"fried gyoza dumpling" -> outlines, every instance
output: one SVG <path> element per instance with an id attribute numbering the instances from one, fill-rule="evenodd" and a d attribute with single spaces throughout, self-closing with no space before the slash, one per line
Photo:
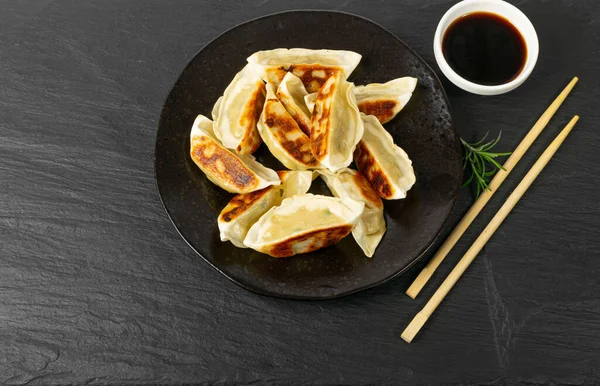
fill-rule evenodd
<path id="1" fill-rule="evenodd" d="M 376 116 L 382 124 L 387 122 L 394 118 L 404 107 L 408 103 L 417 84 L 417 79 L 412 77 L 403 77 L 381 84 L 375 83 L 364 86 L 358 86 L 354 87 L 354 92 L 359 110 L 364 114 Z"/>
<path id="2" fill-rule="evenodd" d="M 364 124 L 364 134 L 354 153 L 354 159 L 358 169 L 369 181 L 382 198 L 390 200 L 405 198 L 407 192 L 413 185 L 416 179 L 411 161 L 405 151 L 394 144 L 392 136 L 386 131 L 375 116 L 361 114 Z"/>
<path id="3" fill-rule="evenodd" d="M 396 116 L 404 107 L 408 103 L 417 84 L 417 79 L 410 77 L 403 77 L 381 84 L 374 83 L 363 86 L 355 86 L 353 91 L 356 98 L 358 110 L 367 115 L 373 115 L 377 117 L 382 124 L 388 122 Z M 317 93 L 312 93 L 304 96 L 305 104 L 308 110 L 312 113 L 317 95 Z"/>
<path id="4" fill-rule="evenodd" d="M 251 226 L 258 221 L 259 218 L 271 208 L 280 204 L 282 200 L 293 195 L 302 194 L 306 193 L 309 189 L 312 181 L 312 172 L 308 171 L 279 171 L 277 173 L 281 180 L 281 185 L 277 186 L 272 186 L 253 192 L 245 194 L 239 194 L 234 197 L 221 212 L 218 218 L 218 225 L 220 232 L 220 237 L 222 241 L 230 241 L 236 246 L 242 248 L 246 248 L 243 241 Z"/>
<path id="5" fill-rule="evenodd" d="M 259 219 L 250 229 L 244 241 L 245 245 L 258 251 L 276 257 L 286 257 L 301 253 L 306 253 L 335 244 L 350 233 L 364 209 L 364 203 L 347 198 L 338 198 L 309 194 L 293 196 L 284 200 L 280 206 L 272 208 Z"/>
<path id="6" fill-rule="evenodd" d="M 318 171 L 332 193 L 336 197 L 348 197 L 356 201 L 363 202 L 365 206 L 364 210 L 352 232 L 354 238 L 367 257 L 372 257 L 386 230 L 383 208 L 383 204 L 378 194 L 373 188 L 367 179 L 358 171 L 346 168 L 333 173 L 328 171 Z"/>
<path id="7" fill-rule="evenodd" d="M 329 77 L 341 71 L 345 80 L 351 74 L 361 60 L 361 54 L 350 51 L 321 49 L 317 50 L 298 48 L 287 49 L 282 48 L 257 52 L 247 58 L 248 62 L 256 67 L 261 73 L 264 81 L 273 84 L 276 89 L 288 71 L 301 79 L 308 92 L 317 92 Z"/>
<path id="8" fill-rule="evenodd" d="M 280 83 L 276 93 L 277 97 L 291 116 L 298 124 L 301 130 L 308 136 L 310 135 L 311 113 L 306 106 L 304 99 L 308 94 L 301 80 L 290 72 L 288 72 Z"/>
<path id="9" fill-rule="evenodd" d="M 310 138 L 302 131 L 297 123 L 291 116 L 276 96 L 271 85 L 267 83 L 267 99 L 258 123 L 258 130 L 262 138 L 272 154 L 286 167 L 293 170 L 302 170 L 318 168 L 320 165 L 311 152 Z"/>
<path id="10" fill-rule="evenodd" d="M 271 185 L 280 185 L 280 180 L 276 172 L 263 166 L 250 155 L 238 155 L 225 148 L 214 135 L 212 121 L 199 114 L 192 127 L 190 135 L 190 155 L 195 164 L 204 172 L 208 179 L 220 187 L 231 193 L 247 193 L 262 189 Z"/>
<path id="11" fill-rule="evenodd" d="M 311 131 L 310 142 L 313 155 L 322 165 L 333 171 L 347 167 L 352 161 L 352 154 L 363 133 L 363 125 L 352 90 L 353 84 L 346 81 L 340 73 L 330 77 L 319 91 L 316 99 L 311 122 Z"/>
<path id="12" fill-rule="evenodd" d="M 255 126 L 261 113 L 265 99 L 265 85 L 260 76 L 251 65 L 246 65 L 234 78 L 225 90 L 223 96 L 218 99 L 213 109 L 212 116 L 215 122 L 214 131 L 216 136 L 226 148 L 233 149 L 239 154 L 251 154 L 260 146 L 261 138 Z"/>

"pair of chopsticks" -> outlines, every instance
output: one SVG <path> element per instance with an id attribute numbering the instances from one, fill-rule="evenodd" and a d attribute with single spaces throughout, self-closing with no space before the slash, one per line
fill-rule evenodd
<path id="1" fill-rule="evenodd" d="M 571 120 L 542 154 L 476 240 L 424 307 L 413 319 L 401 336 L 406 342 L 410 343 L 447 294 L 472 262 L 549 161 L 558 149 L 580 117 L 576 115 Z M 490 190 L 484 191 L 454 229 L 431 260 L 421 272 L 406 292 L 411 298 L 415 298 L 447 255 L 490 199 L 530 146 L 546 126 L 569 94 L 579 79 L 575 77 L 559 95 L 542 115 L 512 153 L 501 169 L 496 174 L 489 185 Z"/>

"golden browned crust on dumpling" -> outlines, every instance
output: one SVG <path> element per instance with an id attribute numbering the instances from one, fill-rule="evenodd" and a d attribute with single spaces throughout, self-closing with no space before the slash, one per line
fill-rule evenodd
<path id="1" fill-rule="evenodd" d="M 329 136 L 331 127 L 331 116 L 330 112 L 332 101 L 331 95 L 334 93 L 337 87 L 336 77 L 331 77 L 320 90 L 315 101 L 315 106 L 313 112 L 311 123 L 311 146 L 312 152 L 316 159 L 320 161 L 324 159 L 327 154 L 327 148 L 329 141 Z"/>
<path id="2" fill-rule="evenodd" d="M 383 209 L 383 203 L 377 192 L 361 172 L 356 172 L 352 173 L 352 177 L 355 183 L 361 194 L 364 198 L 366 203 L 368 202 L 378 209 Z"/>
<path id="3" fill-rule="evenodd" d="M 283 66 L 279 66 L 281 67 L 269 67 L 265 69 L 265 79 L 268 83 L 272 84 L 275 88 L 279 86 L 285 76 L 287 72 L 286 68 Z"/>
<path id="4" fill-rule="evenodd" d="M 366 100 L 357 104 L 359 111 L 367 115 L 372 115 L 376 117 L 382 124 L 388 122 L 395 117 L 395 110 L 394 110 L 399 103 L 395 100 L 391 99 L 378 99 L 376 100 Z"/>
<path id="5" fill-rule="evenodd" d="M 288 257 L 301 253 L 307 253 L 335 244 L 350 233 L 354 225 L 343 225 L 316 230 L 297 235 L 284 241 L 280 242 L 261 251 L 277 258 Z M 300 243 L 307 244 L 301 249 L 295 249 L 294 246 Z"/>
<path id="6" fill-rule="evenodd" d="M 302 131 L 308 136 L 310 136 L 311 128 L 311 122 L 310 124 L 311 116 L 309 115 L 307 116 L 300 111 L 292 107 L 293 101 L 293 97 L 289 96 L 282 92 L 278 89 L 277 94 L 276 92 L 277 97 L 286 109 L 290 115 L 296 122 Z"/>
<path id="7" fill-rule="evenodd" d="M 307 136 L 308 137 L 310 137 L 311 126 L 310 125 L 310 120 L 303 120 L 300 114 L 291 114 L 291 115 L 298 124 L 300 128 Z"/>
<path id="8" fill-rule="evenodd" d="M 292 72 L 296 76 L 301 79 L 307 91 L 310 93 L 318 92 L 319 90 L 330 77 L 337 74 L 343 68 L 336 66 L 329 66 L 318 64 L 295 64 L 286 69 L 285 67 L 274 67 L 266 69 L 266 78 L 268 82 L 278 86 L 288 72 Z"/>
<path id="9" fill-rule="evenodd" d="M 254 173 L 245 166 L 241 160 L 229 151 L 221 146 L 213 139 L 205 135 L 194 137 L 190 154 L 194 162 L 208 175 L 214 179 L 221 181 L 233 191 L 249 192 L 258 186 L 259 182 Z"/>
<path id="10" fill-rule="evenodd" d="M 243 213 L 256 202 L 258 201 L 267 194 L 273 189 L 279 189 L 279 186 L 269 186 L 269 187 L 256 191 L 249 193 L 243 194 L 239 194 L 233 197 L 222 211 L 219 216 L 219 220 L 225 222 L 229 222 L 235 220 L 239 215 Z"/>
<path id="11" fill-rule="evenodd" d="M 291 65 L 288 71 L 292 72 L 296 76 L 301 79 L 306 89 L 309 93 L 318 92 L 319 90 L 328 79 L 342 70 L 340 67 L 334 66 L 329 66 L 317 64 L 297 64 L 295 65 Z"/>
<path id="12" fill-rule="evenodd" d="M 319 163 L 312 154 L 310 140 L 308 136 L 301 130 L 298 124 L 289 114 L 277 99 L 270 99 L 266 101 L 264 109 L 264 123 L 281 146 L 294 160 L 309 168 L 314 168 L 318 167 Z"/>
<path id="13" fill-rule="evenodd" d="M 391 199 L 394 194 L 394 189 L 385 174 L 365 143 L 364 141 L 360 141 L 355 150 L 354 155 L 354 160 L 358 169 L 370 183 L 374 189 L 378 192 L 381 197 L 385 199 Z"/>
<path id="14" fill-rule="evenodd" d="M 256 81 L 256 88 L 245 105 L 239 122 L 242 127 L 245 128 L 243 137 L 236 150 L 239 154 L 253 154 L 261 144 L 262 140 L 256 126 L 261 114 L 264 105 L 266 92 L 265 84 L 262 80 Z"/>

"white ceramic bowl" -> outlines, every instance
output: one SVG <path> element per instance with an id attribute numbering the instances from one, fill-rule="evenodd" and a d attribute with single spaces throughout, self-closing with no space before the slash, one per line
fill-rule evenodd
<path id="1" fill-rule="evenodd" d="M 435 34 L 433 47 L 436 61 L 444 74 L 452 83 L 466 91 L 481 95 L 496 95 L 505 93 L 514 89 L 519 86 L 528 78 L 536 64 L 539 52 L 539 44 L 537 34 L 532 24 L 525 14 L 514 6 L 502 0 L 464 0 L 451 7 L 444 15 L 438 25 Z M 504 84 L 491 86 L 478 84 L 467 80 L 457 74 L 450 66 L 443 55 L 442 42 L 446 30 L 455 20 L 464 15 L 473 12 L 490 12 L 502 16 L 513 24 L 521 32 L 527 47 L 527 57 L 524 67 L 518 76 L 513 80 Z"/>

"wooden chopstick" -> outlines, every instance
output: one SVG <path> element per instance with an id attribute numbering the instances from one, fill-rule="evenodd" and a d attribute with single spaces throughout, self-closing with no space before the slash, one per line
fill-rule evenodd
<path id="1" fill-rule="evenodd" d="M 447 255 L 490 199 L 530 146 L 546 126 L 550 120 L 569 94 L 579 79 L 575 76 L 572 80 L 546 110 L 515 149 L 503 166 L 505 170 L 498 170 L 489 185 L 489 190 L 484 191 L 461 220 L 428 263 L 413 282 L 406 292 L 408 296 L 414 299 L 419 293 L 431 277 L 435 271 Z"/>
<path id="2" fill-rule="evenodd" d="M 549 161 L 563 142 L 578 120 L 579 116 L 574 116 L 573 118 L 546 149 L 508 198 L 490 222 L 456 266 L 440 286 L 422 310 L 416 315 L 408 326 L 403 332 L 401 336 L 406 342 L 410 343 L 431 315 L 488 241 L 533 182 Z"/>

